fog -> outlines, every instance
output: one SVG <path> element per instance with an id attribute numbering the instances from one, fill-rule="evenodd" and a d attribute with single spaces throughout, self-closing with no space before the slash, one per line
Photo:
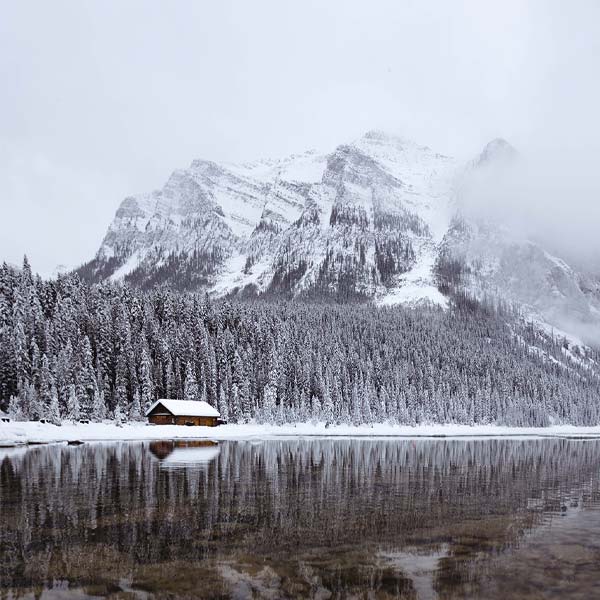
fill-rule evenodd
<path id="1" fill-rule="evenodd" d="M 509 220 L 539 238 L 551 239 L 566 252 L 589 259 L 599 251 L 595 227 L 599 222 L 600 94 L 600 4 L 593 0 L 566 3 L 558 0 L 508 0 L 502 3 L 471 0 L 310 1 L 136 2 L 23 2 L 3 3 L 0 26 L 0 204 L 2 223 L 0 259 L 18 263 L 27 252 L 35 269 L 48 276 L 58 263 L 74 266 L 92 257 L 120 201 L 127 195 L 160 187 L 172 170 L 200 157 L 232 161 L 280 155 L 313 147 L 326 151 L 375 127 L 406 136 L 467 162 L 492 138 L 502 136 L 518 149 L 529 172 L 501 198 L 482 194 L 477 210 L 496 215 L 499 204 Z"/>
<path id="2" fill-rule="evenodd" d="M 566 260 L 573 266 L 600 275 L 600 237 L 598 233 L 600 222 L 600 177 L 598 171 L 598 153 L 565 152 L 563 148 L 542 149 L 536 154 L 524 155 L 518 152 L 508 161 L 483 167 L 470 176 L 460 193 L 460 205 L 463 212 L 469 217 L 491 222 L 501 226 L 517 238 L 526 238 L 542 244 L 544 248 Z"/>

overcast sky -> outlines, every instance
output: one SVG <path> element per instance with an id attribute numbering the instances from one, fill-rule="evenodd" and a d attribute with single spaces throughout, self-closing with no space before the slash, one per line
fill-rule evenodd
<path id="1" fill-rule="evenodd" d="M 186 166 L 196 157 L 233 161 L 285 154 L 310 148 L 329 149 L 375 127 L 410 137 L 437 150 L 467 159 L 493 137 L 504 136 L 526 156 L 542 156 L 562 174 L 553 188 L 568 190 L 570 180 L 585 172 L 589 176 L 569 201 L 580 212 L 592 211 L 580 223 L 600 216 L 596 169 L 600 171 L 600 2 L 594 0 L 505 0 L 501 1 L 461 0 L 212 1 L 14 1 L 0 0 L 0 259 L 18 263 L 27 252 L 35 269 L 48 276 L 58 263 L 74 266 L 93 256 L 120 201 L 127 195 L 160 187 L 174 168 Z"/>

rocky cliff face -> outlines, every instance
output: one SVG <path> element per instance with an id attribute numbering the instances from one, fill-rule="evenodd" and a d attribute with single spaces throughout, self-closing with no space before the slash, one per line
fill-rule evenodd
<path id="1" fill-rule="evenodd" d="M 467 183 L 492 167 L 508 168 L 518 157 L 514 149 L 504 140 L 494 140 L 467 166 L 408 140 L 373 131 L 352 143 L 342 145 L 326 156 L 311 151 L 282 159 L 231 165 L 197 160 L 186 169 L 174 172 L 161 190 L 123 200 L 95 258 L 78 271 L 89 280 L 116 279 L 146 288 L 163 283 L 179 290 L 203 289 L 213 294 L 264 295 L 282 297 L 327 297 L 342 301 L 372 299 L 380 305 L 428 300 L 446 306 L 449 296 L 461 290 L 477 296 L 496 296 L 521 305 L 535 317 L 573 332 L 600 322 L 599 284 L 596 278 L 577 271 L 544 248 L 494 222 L 462 212 L 461 196 Z"/>

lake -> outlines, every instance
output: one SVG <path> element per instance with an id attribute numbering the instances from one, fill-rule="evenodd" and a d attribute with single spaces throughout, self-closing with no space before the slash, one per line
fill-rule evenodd
<path id="1" fill-rule="evenodd" d="M 0 598 L 85 598 L 110 596 L 114 598 L 192 597 L 213 598 L 512 598 L 600 598 L 600 440 L 531 439 L 443 440 L 355 439 L 278 439 L 269 441 L 91 443 L 80 446 L 54 445 L 0 450 Z"/>

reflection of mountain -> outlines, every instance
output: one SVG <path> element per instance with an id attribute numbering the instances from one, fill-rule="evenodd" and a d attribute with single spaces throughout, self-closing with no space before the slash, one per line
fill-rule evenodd
<path id="1" fill-rule="evenodd" d="M 218 456 L 219 452 L 218 442 L 206 440 L 174 441 L 170 441 L 158 441 L 150 443 L 149 448 L 150 452 L 164 464 L 176 465 L 195 464 L 208 464 Z"/>
<path id="2" fill-rule="evenodd" d="M 545 569 L 544 557 L 557 555 L 552 546 L 553 523 L 577 504 L 577 523 L 587 521 L 587 530 L 578 527 L 575 538 L 563 526 L 560 543 L 581 560 L 572 567 L 571 583 L 598 572 L 600 519 L 592 518 L 600 507 L 600 441 L 534 440 L 441 441 L 325 440 L 277 440 L 258 444 L 225 442 L 217 446 L 186 446 L 187 442 L 140 444 L 89 444 L 76 449 L 63 446 L 39 447 L 20 455 L 6 457 L 0 463 L 0 589 L 38 590 L 68 576 L 71 584 L 102 596 L 126 584 L 134 590 L 183 596 L 228 597 L 236 591 L 263 597 L 343 597 L 371 591 L 378 598 L 437 596 L 441 598 L 483 597 L 490 598 L 505 596 L 485 594 L 485 583 L 493 580 L 515 552 L 527 557 L 533 539 L 538 562 L 529 560 L 529 573 L 519 570 L 523 590 L 534 569 Z M 174 456 L 218 451 L 201 469 L 164 469 L 159 467 Z"/>

